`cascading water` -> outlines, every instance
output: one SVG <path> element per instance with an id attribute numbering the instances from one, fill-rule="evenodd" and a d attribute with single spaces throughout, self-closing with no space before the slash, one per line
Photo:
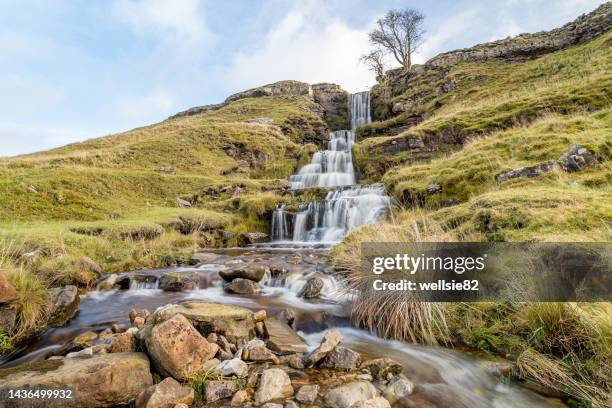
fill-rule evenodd
<path id="1" fill-rule="evenodd" d="M 277 242 L 290 241 L 298 243 L 319 243 L 332 244 L 338 242 L 353 228 L 366 224 L 374 223 L 383 216 L 389 205 L 389 197 L 385 195 L 383 184 L 363 185 L 356 185 L 356 177 L 352 154 L 356 128 L 371 121 L 369 92 L 351 94 L 350 115 L 351 130 L 340 130 L 331 132 L 327 150 L 318 151 L 313 156 L 311 163 L 300 168 L 290 179 L 292 189 L 297 190 L 312 187 L 335 187 L 335 190 L 329 192 L 324 200 L 311 202 L 296 213 L 287 212 L 282 205 L 274 211 L 272 222 L 272 240 Z"/>

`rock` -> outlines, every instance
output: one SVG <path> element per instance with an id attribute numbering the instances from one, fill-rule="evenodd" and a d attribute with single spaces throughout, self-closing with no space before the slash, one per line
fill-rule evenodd
<path id="1" fill-rule="evenodd" d="M 92 272 L 99 276 L 100 275 L 101 275 L 103 271 L 101 266 L 90 258 L 86 256 L 82 256 L 79 260 L 76 266 L 82 270 L 83 270 Z"/>
<path id="2" fill-rule="evenodd" d="M 262 322 L 267 319 L 267 314 L 265 310 L 261 310 L 255 313 L 254 314 L 254 320 L 257 322 Z"/>
<path id="3" fill-rule="evenodd" d="M 235 381 L 229 380 L 212 380 L 210 381 L 205 381 L 204 385 L 205 387 L 204 397 L 205 401 L 211 403 L 223 399 L 232 397 L 237 390 L 237 385 Z"/>
<path id="4" fill-rule="evenodd" d="M 236 186 L 232 191 L 232 195 L 234 196 L 238 195 L 243 194 L 245 190 L 241 187 L 240 186 Z"/>
<path id="5" fill-rule="evenodd" d="M 48 324 L 53 327 L 59 327 L 64 325 L 75 316 L 78 311 L 80 300 L 77 287 L 72 285 L 69 285 L 62 288 L 52 288 L 47 291 L 52 302 L 52 304 Z"/>
<path id="6" fill-rule="evenodd" d="M 284 323 L 276 319 L 272 318 L 265 321 L 265 333 L 268 338 L 267 347 L 273 351 L 282 354 L 304 353 L 307 349 L 307 345 L 297 334 L 293 329 Z"/>
<path id="7" fill-rule="evenodd" d="M 169 167 L 163 166 L 159 168 L 159 171 L 168 174 L 175 175 L 176 173 L 176 169 L 172 167 Z"/>
<path id="8" fill-rule="evenodd" d="M 38 191 L 33 185 L 29 185 L 27 188 L 27 191 L 31 193 L 35 193 L 34 194 L 38 193 Z"/>
<path id="9" fill-rule="evenodd" d="M 546 162 L 533 166 L 517 168 L 507 172 L 501 173 L 496 176 L 496 181 L 506 181 L 511 179 L 527 177 L 531 178 L 539 176 L 543 173 L 549 172 L 555 169 L 555 164 L 551 162 Z"/>
<path id="10" fill-rule="evenodd" d="M 19 296 L 16 290 L 8 280 L 7 276 L 4 272 L 0 271 L 0 305 L 12 303 L 18 300 Z"/>
<path id="11" fill-rule="evenodd" d="M 320 84 L 313 84 L 311 88 L 312 90 L 314 100 L 323 108 L 324 119 L 329 126 L 331 130 L 345 129 L 349 127 L 348 122 L 349 118 L 348 101 L 348 93 L 338 85 L 329 83 L 322 83 Z"/>
<path id="12" fill-rule="evenodd" d="M 333 408 L 350 408 L 358 403 L 367 401 L 378 397 L 378 392 L 374 386 L 371 383 L 363 381 L 357 381 L 333 389 L 328 392 L 325 397 L 326 402 Z"/>
<path id="13" fill-rule="evenodd" d="M 85 347 L 91 345 L 92 340 L 97 340 L 98 336 L 95 332 L 91 331 L 87 331 L 87 332 L 81 334 L 74 338 L 73 343 Z"/>
<path id="14" fill-rule="evenodd" d="M 18 304 L 14 303 L 15 304 L 5 304 L 0 307 L 0 326 L 4 331 L 6 333 L 11 332 L 15 326 L 17 314 Z"/>
<path id="15" fill-rule="evenodd" d="M 269 268 L 265 264 L 251 263 L 250 264 L 242 265 L 229 270 L 219 272 L 219 276 L 227 282 L 232 282 L 233 280 L 238 278 L 251 280 L 252 281 L 258 282 L 269 272 Z"/>
<path id="16" fill-rule="evenodd" d="M 182 403 L 178 403 L 173 406 L 173 408 L 189 408 L 189 405 Z"/>
<path id="17" fill-rule="evenodd" d="M 97 285 L 97 289 L 101 291 L 106 290 L 110 290 L 114 289 L 116 282 L 117 284 L 118 275 L 116 274 L 109 274 L 111 275 L 106 275 L 106 277 L 101 280 Z"/>
<path id="18" fill-rule="evenodd" d="M 581 170 L 586 167 L 591 166 L 600 162 L 601 158 L 590 152 L 585 148 L 579 145 L 572 145 L 568 151 L 562 154 L 559 158 L 559 164 L 565 171 L 572 172 Z"/>
<path id="19" fill-rule="evenodd" d="M 295 399 L 299 402 L 306 404 L 314 404 L 315 401 L 318 395 L 319 389 L 319 385 L 304 385 L 296 392 Z"/>
<path id="20" fill-rule="evenodd" d="M 252 295 L 256 294 L 261 290 L 261 286 L 257 282 L 247 279 L 238 278 L 233 280 L 224 287 L 225 291 L 232 294 L 247 295 Z"/>
<path id="21" fill-rule="evenodd" d="M 262 337 L 265 336 L 265 327 L 263 322 L 256 322 L 255 325 L 255 331 L 258 337 Z"/>
<path id="22" fill-rule="evenodd" d="M 282 404 L 272 403 L 266 403 L 261 406 L 263 408 L 284 408 Z"/>
<path id="23" fill-rule="evenodd" d="M 265 233 L 261 232 L 252 232 L 248 233 L 244 233 L 240 234 L 241 241 L 246 245 L 250 245 L 260 243 L 268 242 L 269 240 L 269 235 Z"/>
<path id="24" fill-rule="evenodd" d="M 98 337 L 99 337 L 100 340 L 106 340 L 112 337 L 114 337 L 114 333 L 111 328 L 107 328 L 100 332 Z"/>
<path id="25" fill-rule="evenodd" d="M 445 384 L 420 384 L 415 387 L 415 393 L 408 397 L 402 400 L 403 406 L 414 408 L 426 407 L 439 408 L 447 407 L 460 408 L 485 408 L 490 406 L 488 403 L 477 395 L 465 389 Z"/>
<path id="26" fill-rule="evenodd" d="M 217 343 L 218 339 L 218 337 L 216 333 L 210 333 L 207 337 L 207 341 L 210 343 Z"/>
<path id="27" fill-rule="evenodd" d="M 153 385 L 142 391 L 136 400 L 136 408 L 167 408 L 180 403 L 189 405 L 193 403 L 194 397 L 194 390 L 189 386 L 182 385 L 172 378 L 168 377 L 156 385 Z"/>
<path id="28" fill-rule="evenodd" d="M 129 317 L 130 321 L 132 324 L 134 323 L 136 318 L 141 317 L 145 323 L 147 319 L 150 315 L 150 313 L 147 309 L 143 309 L 139 312 L 135 309 L 131 309 L 129 312 Z"/>
<path id="29" fill-rule="evenodd" d="M 325 357 L 319 367 L 325 368 L 336 369 L 352 370 L 358 367 L 361 361 L 361 357 L 360 354 L 348 348 L 337 346 Z"/>
<path id="30" fill-rule="evenodd" d="M 230 96 L 224 101 L 227 103 L 246 98 L 250 98 L 283 95 L 309 95 L 311 89 L 309 84 L 302 82 L 290 80 L 286 80 L 262 86 L 237 93 Z"/>
<path id="31" fill-rule="evenodd" d="M 218 337 L 217 344 L 225 351 L 229 353 L 232 353 L 232 345 L 223 335 L 219 335 Z"/>
<path id="32" fill-rule="evenodd" d="M 143 328 L 145 324 L 145 319 L 142 317 L 139 316 L 134 319 L 133 326 L 139 329 L 139 330 Z"/>
<path id="33" fill-rule="evenodd" d="M 319 277 L 313 277 L 308 279 L 305 285 L 297 296 L 302 297 L 309 299 L 316 298 L 319 296 L 324 284 L 323 280 Z"/>
<path id="34" fill-rule="evenodd" d="M 218 350 L 217 357 L 218 359 L 223 362 L 224 361 L 233 359 L 233 354 L 221 349 Z"/>
<path id="35" fill-rule="evenodd" d="M 287 401 L 289 402 L 286 402 L 283 408 L 299 408 L 299 407 L 296 403 L 292 401 Z"/>
<path id="36" fill-rule="evenodd" d="M 248 365 L 238 358 L 232 358 L 234 359 L 227 360 L 220 363 L 215 369 L 217 373 L 225 377 L 229 377 L 233 376 L 242 377 L 246 376 L 248 373 Z"/>
<path id="37" fill-rule="evenodd" d="M 179 380 L 186 380 L 192 374 L 200 370 L 206 361 L 212 359 L 218 350 L 218 345 L 208 343 L 183 315 L 177 314 L 171 318 L 145 330 L 144 337 L 146 346 L 155 366 L 161 374 L 174 377 Z"/>
<path id="38" fill-rule="evenodd" d="M 88 347 L 82 350 L 68 353 L 65 357 L 68 358 L 88 358 L 93 356 L 93 349 L 92 347 Z"/>
<path id="39" fill-rule="evenodd" d="M 145 354 L 139 353 L 118 353 L 114 354 L 101 354 L 85 359 L 74 359 L 50 360 L 24 365 L 22 370 L 12 371 L 5 375 L 0 371 L 3 378 L 0 382 L 0 395 L 7 395 L 9 389 L 69 389 L 73 390 L 71 399 L 49 399 L 41 400 L 36 406 L 56 408 L 83 408 L 108 407 L 133 401 L 143 389 L 149 387 L 153 383 L 149 365 L 149 361 Z M 32 407 L 34 400 L 22 400 L 10 406 Z"/>
<path id="40" fill-rule="evenodd" d="M 431 184 L 426 187 L 426 192 L 429 194 L 435 194 L 441 191 L 442 191 L 442 187 L 440 184 L 436 183 L 432 184 Z"/>
<path id="41" fill-rule="evenodd" d="M 304 369 L 305 367 L 304 360 L 302 356 L 297 354 L 292 356 L 291 356 L 288 361 L 288 365 L 292 368 L 297 369 Z"/>
<path id="42" fill-rule="evenodd" d="M 225 258 L 226 256 L 221 254 L 209 253 L 203 252 L 205 253 L 197 253 L 191 256 L 190 261 L 190 265 L 209 264 L 213 264 Z"/>
<path id="43" fill-rule="evenodd" d="M 132 352 L 136 351 L 136 341 L 135 337 L 132 333 L 128 332 L 124 332 L 117 335 L 115 339 L 111 345 L 110 351 L 111 353 L 128 352 Z"/>
<path id="44" fill-rule="evenodd" d="M 374 379 L 379 380 L 388 380 L 392 377 L 399 374 L 403 371 L 403 367 L 399 364 L 393 360 L 389 358 L 381 358 L 377 359 L 371 360 L 362 364 L 361 368 L 366 369 L 371 373 Z"/>
<path id="45" fill-rule="evenodd" d="M 305 360 L 305 364 L 307 367 L 311 367 L 327 356 L 327 354 L 333 350 L 341 341 L 342 337 L 341 333 L 337 330 L 331 330 L 326 333 L 320 344 L 318 348 L 308 355 Z"/>
<path id="46" fill-rule="evenodd" d="M 404 375 L 401 374 L 394 377 L 384 389 L 382 394 L 387 398 L 394 400 L 405 398 L 413 393 L 415 386 L 411 381 L 407 379 Z"/>
<path id="47" fill-rule="evenodd" d="M 245 403 L 249 400 L 249 395 L 247 391 L 245 390 L 238 390 L 234 395 L 231 400 L 230 405 L 232 407 L 243 407 Z"/>
<path id="48" fill-rule="evenodd" d="M 179 272 L 167 272 L 162 275 L 159 280 L 159 288 L 165 291 L 180 292 L 180 291 L 197 289 L 198 285 L 191 275 L 185 273 Z"/>
<path id="49" fill-rule="evenodd" d="M 255 394 L 255 400 L 259 405 L 272 400 L 287 398 L 293 395 L 294 391 L 287 373 L 281 369 L 273 368 L 271 369 L 263 370 L 256 393 Z"/>
<path id="50" fill-rule="evenodd" d="M 113 325 L 112 323 L 111 329 L 113 333 L 120 333 L 125 332 L 125 328 L 123 326 L 116 323 L 114 323 Z"/>
<path id="51" fill-rule="evenodd" d="M 290 327 L 294 328 L 294 325 L 296 316 L 295 312 L 291 309 L 284 309 L 279 313 L 278 318 L 279 320 L 286 323 Z"/>
<path id="52" fill-rule="evenodd" d="M 391 408 L 390 404 L 386 399 L 381 397 L 377 397 L 377 398 L 370 399 L 366 401 L 359 402 L 351 406 L 353 407 L 350 408 Z"/>
<path id="53" fill-rule="evenodd" d="M 262 362 L 269 361 L 275 364 L 279 363 L 278 357 L 273 354 L 269 349 L 267 349 L 264 342 L 258 339 L 253 339 L 246 345 L 243 351 L 242 356 L 244 360 L 249 361 L 257 361 Z"/>
<path id="54" fill-rule="evenodd" d="M 180 198 L 177 198 L 177 203 L 180 208 L 188 208 L 192 207 L 192 204 L 190 202 Z"/>
<path id="55" fill-rule="evenodd" d="M 168 305 L 157 310 L 152 318 L 156 322 L 166 320 L 178 313 L 186 317 L 192 324 L 202 335 L 206 336 L 212 333 L 223 334 L 230 342 L 235 342 L 239 339 L 247 339 L 253 334 L 254 326 L 253 312 L 245 308 L 236 306 L 210 303 L 196 301 L 183 303 L 179 305 Z"/>

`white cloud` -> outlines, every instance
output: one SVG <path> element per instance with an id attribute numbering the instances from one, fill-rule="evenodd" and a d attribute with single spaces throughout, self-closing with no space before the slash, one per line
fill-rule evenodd
<path id="1" fill-rule="evenodd" d="M 152 35 L 162 40 L 162 44 L 182 48 L 193 48 L 204 45 L 213 41 L 214 37 L 206 25 L 200 0 L 116 0 L 113 4 L 112 11 L 115 18 L 128 24 L 137 35 L 145 36 Z"/>
<path id="2" fill-rule="evenodd" d="M 132 95 L 122 96 L 118 98 L 109 106 L 111 115 L 127 124 L 139 123 L 148 124 L 163 119 L 173 112 L 177 105 L 175 98 L 165 90 L 157 89 L 147 94 L 141 95 Z"/>
<path id="3" fill-rule="evenodd" d="M 368 27 L 354 28 L 337 18 L 330 15 L 325 8 L 325 2 L 299 2 L 274 26 L 265 35 L 260 46 L 234 54 L 229 69 L 224 76 L 234 91 L 286 79 L 294 79 L 311 83 L 322 82 L 332 82 L 340 84 L 349 91 L 363 90 L 374 84 L 374 75 L 359 62 L 359 57 L 369 50 L 367 33 Z"/>

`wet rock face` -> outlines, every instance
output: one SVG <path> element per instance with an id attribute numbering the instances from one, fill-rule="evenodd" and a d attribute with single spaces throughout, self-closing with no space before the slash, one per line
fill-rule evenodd
<path id="1" fill-rule="evenodd" d="M 225 271 L 220 271 L 219 274 L 226 282 L 230 282 L 237 278 L 251 280 L 257 282 L 261 281 L 265 275 L 270 273 L 270 270 L 267 265 L 257 263 L 248 264 L 239 266 Z"/>
<path id="2" fill-rule="evenodd" d="M 368 361 L 362 365 L 362 368 L 366 369 L 370 372 L 374 379 L 379 380 L 388 380 L 394 376 L 398 375 L 403 371 L 403 367 L 393 360 L 389 358 L 379 358 L 372 360 Z"/>
<path id="3" fill-rule="evenodd" d="M 159 288 L 165 291 L 169 291 L 178 292 L 186 290 L 192 290 L 198 288 L 199 286 L 194 277 L 182 272 L 180 273 L 166 273 L 160 277 L 159 282 Z"/>
<path id="4" fill-rule="evenodd" d="M 189 376 L 200 370 L 206 362 L 214 357 L 218 350 L 218 345 L 208 343 L 183 315 L 178 314 L 150 328 L 143 333 L 147 350 L 158 370 L 163 374 L 181 380 L 187 380 Z"/>
<path id="5" fill-rule="evenodd" d="M 2 378 L 0 382 L 0 395 L 6 395 L 9 389 L 72 389 L 72 399 L 46 399 L 37 406 L 81 408 L 109 407 L 129 401 L 135 400 L 142 390 L 153 384 L 147 355 L 140 353 L 95 354 L 92 358 L 78 358 L 44 361 L 39 363 L 30 370 L 17 371 Z M 14 407 L 32 407 L 32 400 L 15 400 Z"/>
<path id="6" fill-rule="evenodd" d="M 319 277 L 313 277 L 308 279 L 304 287 L 297 296 L 303 297 L 307 299 L 311 299 L 319 297 L 320 293 L 323 288 L 324 284 L 323 280 Z"/>
<path id="7" fill-rule="evenodd" d="M 339 130 L 349 128 L 349 110 L 348 93 L 339 86 L 339 85 L 327 83 L 323 83 L 319 84 L 313 84 L 312 87 L 313 96 L 314 100 L 322 106 L 324 113 L 324 118 L 331 130 Z"/>
<path id="8" fill-rule="evenodd" d="M 65 325 L 71 318 L 75 316 L 78 311 L 80 300 L 76 286 L 71 285 L 61 288 L 53 288 L 48 290 L 49 296 L 53 303 L 50 314 L 51 317 L 49 321 L 49 325 L 57 327 Z"/>
<path id="9" fill-rule="evenodd" d="M 296 81 L 288 80 L 274 83 L 251 89 L 231 95 L 224 101 L 227 103 L 242 99 L 249 98 L 283 95 L 309 95 L 310 91 L 310 85 L 307 83 Z"/>
<path id="10" fill-rule="evenodd" d="M 163 408 L 172 407 L 176 404 L 183 404 L 190 405 L 194 399 L 194 391 L 190 386 L 182 385 L 172 378 L 168 377 L 156 385 L 151 386 L 144 390 L 143 390 L 136 400 L 136 408 Z"/>
<path id="11" fill-rule="evenodd" d="M 248 279 L 236 278 L 229 283 L 224 287 L 225 291 L 229 293 L 243 295 L 253 295 L 258 293 L 263 288 L 256 282 Z"/>

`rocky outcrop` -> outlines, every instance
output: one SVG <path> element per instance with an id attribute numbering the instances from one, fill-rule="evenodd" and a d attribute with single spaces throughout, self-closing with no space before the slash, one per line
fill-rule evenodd
<path id="1" fill-rule="evenodd" d="M 338 85 L 329 83 L 312 84 L 312 92 L 314 100 L 322 106 L 324 113 L 324 118 L 330 130 L 339 130 L 349 128 L 349 102 L 348 98 L 349 94 Z"/>
<path id="2" fill-rule="evenodd" d="M 7 395 L 8 390 L 25 389 L 29 390 L 42 389 L 62 389 L 71 391 L 71 399 L 16 399 L 11 402 L 11 407 L 66 407 L 83 408 L 108 407 L 129 402 L 135 400 L 142 390 L 153 384 L 147 355 L 140 353 L 95 354 L 92 358 L 76 358 L 44 361 L 32 364 L 8 369 L 0 370 L 0 395 Z"/>
<path id="3" fill-rule="evenodd" d="M 579 145 L 572 145 L 568 151 L 562 154 L 559 158 L 559 164 L 565 171 L 572 172 L 582 170 L 583 168 L 591 166 L 602 161 L 601 158 L 584 147 Z"/>
<path id="4" fill-rule="evenodd" d="M 310 85 L 303 82 L 291 80 L 285 80 L 251 89 L 234 94 L 225 99 L 225 104 L 242 99 L 249 98 L 283 95 L 311 95 Z"/>
<path id="5" fill-rule="evenodd" d="M 460 62 L 467 62 L 484 61 L 497 59 L 507 61 L 513 61 L 534 58 L 544 54 L 557 51 L 590 41 L 607 32 L 612 26 L 612 3 L 607 2 L 592 12 L 581 16 L 575 20 L 559 28 L 546 32 L 523 34 L 497 41 L 477 45 L 467 49 L 453 51 L 441 54 L 429 60 L 425 66 L 442 66 Z"/>
<path id="6" fill-rule="evenodd" d="M 148 353 L 151 357 L 156 368 L 163 374 L 181 380 L 186 380 L 191 375 L 199 371 L 207 361 L 213 358 L 218 350 L 218 346 L 210 343 L 196 331 L 189 321 L 182 314 L 175 314 L 174 317 L 148 328 L 143 335 Z"/>
<path id="7" fill-rule="evenodd" d="M 500 182 L 518 178 L 522 178 L 526 177 L 530 178 L 537 177 L 544 173 L 550 172 L 555 169 L 555 164 L 551 162 L 545 162 L 537 165 L 526 167 L 517 168 L 507 172 L 501 173 L 496 176 L 496 180 Z"/>

